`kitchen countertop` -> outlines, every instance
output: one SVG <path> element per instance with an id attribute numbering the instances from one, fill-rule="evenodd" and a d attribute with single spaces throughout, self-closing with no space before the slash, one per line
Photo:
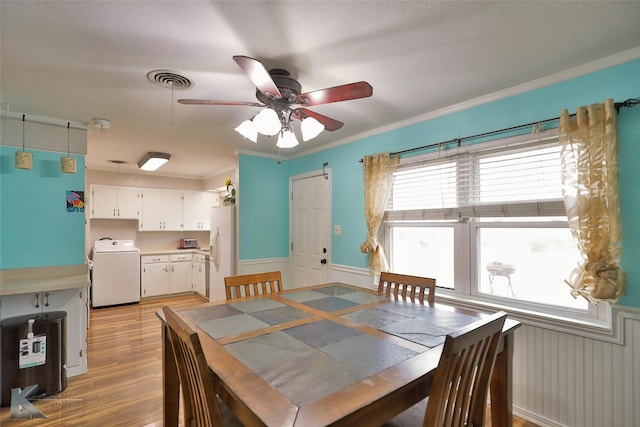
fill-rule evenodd
<path id="1" fill-rule="evenodd" d="M 140 253 L 142 256 L 149 255 L 163 255 L 188 253 L 199 254 L 209 256 L 210 252 L 209 248 L 191 249 L 181 249 L 175 248 L 177 249 L 156 249 L 152 250 L 140 249 Z"/>
<path id="2" fill-rule="evenodd" d="M 70 289 L 76 289 L 89 287 L 90 283 L 88 271 L 86 265 L 78 265 L 76 266 L 50 267 L 9 270 L 4 270 L 0 276 L 0 296 L 21 294 L 39 292 L 49 292 Z"/>

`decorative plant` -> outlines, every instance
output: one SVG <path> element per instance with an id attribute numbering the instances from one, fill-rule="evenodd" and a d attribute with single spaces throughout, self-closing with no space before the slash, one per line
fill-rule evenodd
<path id="1" fill-rule="evenodd" d="M 232 183 L 230 178 L 226 178 L 225 184 L 227 191 L 228 195 L 224 197 L 224 202 L 231 203 L 231 204 L 235 203 L 235 199 L 236 191 L 234 186 Z"/>

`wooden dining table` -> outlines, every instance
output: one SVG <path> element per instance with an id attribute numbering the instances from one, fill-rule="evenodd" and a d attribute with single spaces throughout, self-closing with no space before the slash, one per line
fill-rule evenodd
<path id="1" fill-rule="evenodd" d="M 178 313 L 197 331 L 216 384 L 216 392 L 246 426 L 330 426 L 379 425 L 428 396 L 446 335 L 478 320 L 486 315 L 440 303 L 430 306 L 386 297 L 376 291 L 342 283 L 329 284 L 293 289 L 277 293 L 213 303 L 205 303 L 181 309 Z M 506 320 L 490 388 L 492 426 L 508 426 L 512 425 L 512 379 L 513 331 L 520 325 L 517 321 Z M 165 426 L 177 425 L 179 406 L 179 380 L 166 323 L 161 310 L 157 315 L 162 321 L 163 345 L 163 405 Z"/>

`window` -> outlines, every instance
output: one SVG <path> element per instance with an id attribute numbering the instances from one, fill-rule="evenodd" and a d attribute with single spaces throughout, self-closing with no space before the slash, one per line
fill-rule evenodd
<path id="1" fill-rule="evenodd" d="M 530 135 L 460 147 L 403 159 L 394 176 L 392 193 L 386 209 L 384 226 L 385 242 L 391 270 L 399 273 L 435 277 L 442 294 L 541 313 L 588 319 L 602 319 L 606 316 L 582 298 L 573 299 L 569 286 L 563 283 L 580 259 L 580 254 L 569 230 L 562 200 L 561 185 L 560 147 L 555 130 L 538 135 Z"/>

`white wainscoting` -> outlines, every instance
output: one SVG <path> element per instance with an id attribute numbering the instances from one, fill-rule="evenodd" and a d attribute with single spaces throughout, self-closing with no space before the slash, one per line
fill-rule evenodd
<path id="1" fill-rule="evenodd" d="M 516 333 L 514 360 L 514 412 L 542 426 L 611 427 L 640 427 L 640 317 L 636 311 L 616 310 L 614 315 L 621 316 L 623 324 L 623 345 L 557 331 L 524 325 Z"/>
<path id="2" fill-rule="evenodd" d="M 283 284 L 285 289 L 289 288 L 286 284 L 290 283 L 289 266 L 288 258 L 272 258 L 268 259 L 261 259 L 257 260 L 241 261 L 238 263 L 237 274 L 239 275 L 277 271 L 281 272 Z"/>

